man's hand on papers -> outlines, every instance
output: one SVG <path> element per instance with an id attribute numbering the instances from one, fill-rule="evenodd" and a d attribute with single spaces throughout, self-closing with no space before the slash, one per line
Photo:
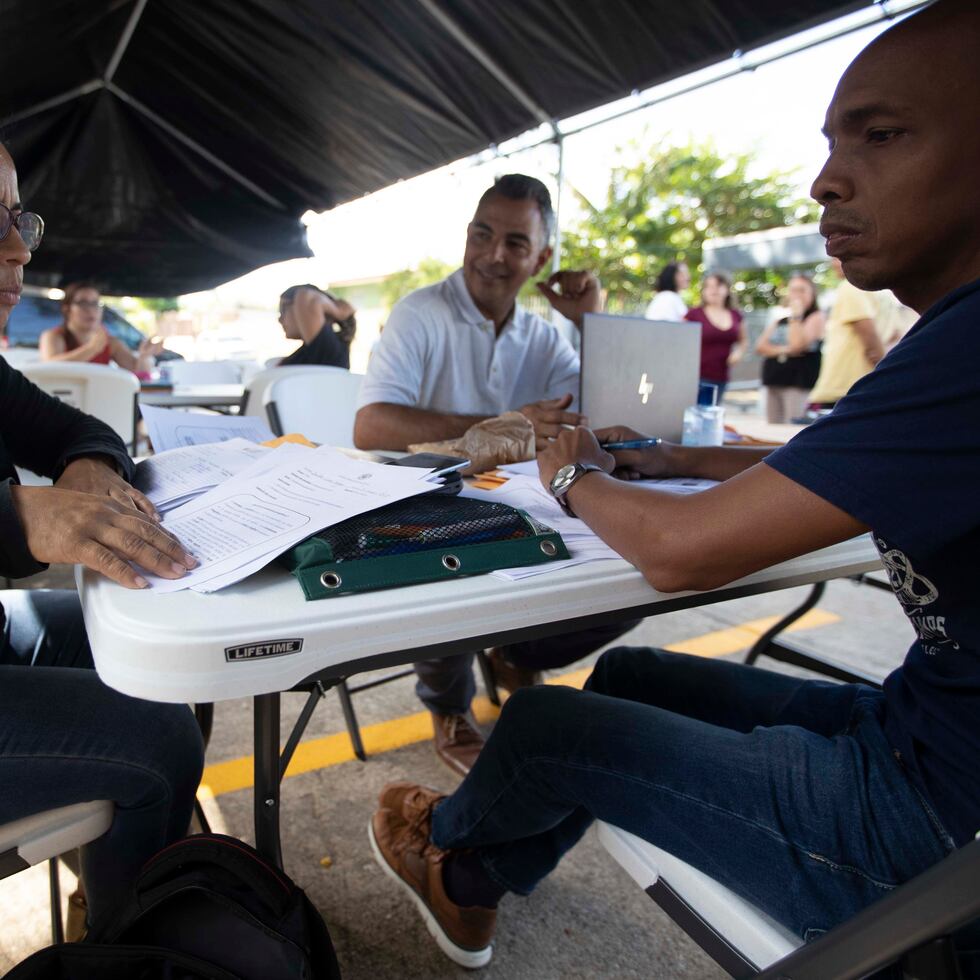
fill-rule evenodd
<path id="1" fill-rule="evenodd" d="M 636 450 L 614 450 L 612 454 L 615 461 L 615 476 L 622 479 L 633 480 L 648 478 L 662 478 L 680 475 L 671 455 L 677 447 L 672 444 L 662 442 L 655 446 Z M 596 430 L 595 435 L 599 443 L 620 442 L 647 438 L 644 435 L 626 426 L 615 426 Z"/>
<path id="2" fill-rule="evenodd" d="M 103 496 L 108 496 L 125 508 L 134 509 L 146 515 L 155 521 L 159 521 L 160 516 L 153 504 L 139 491 L 124 480 L 108 462 L 91 457 L 83 457 L 74 460 L 67 465 L 55 485 L 60 489 L 78 491 Z"/>
<path id="3" fill-rule="evenodd" d="M 555 474 L 562 466 L 578 462 L 595 465 L 609 473 L 613 471 L 615 464 L 614 456 L 602 449 L 592 430 L 582 427 L 571 429 L 564 429 L 552 443 L 538 455 L 539 476 L 544 487 L 548 489 Z"/>
<path id="4" fill-rule="evenodd" d="M 552 274 L 545 282 L 539 282 L 535 284 L 539 291 L 557 311 L 580 327 L 585 313 L 599 312 L 602 306 L 600 281 L 592 272 L 585 270 L 562 270 Z"/>
<path id="5" fill-rule="evenodd" d="M 128 562 L 134 562 L 149 572 L 168 579 L 180 578 L 198 562 L 185 551 L 173 536 L 145 515 L 106 496 L 55 487 L 35 487 L 13 486 L 10 491 L 30 552 L 37 561 L 48 563 L 80 563 L 129 588 L 145 588 L 148 583 Z"/>
<path id="6" fill-rule="evenodd" d="M 536 449 L 539 451 L 547 447 L 554 438 L 571 427 L 588 424 L 587 418 L 579 413 L 565 411 L 574 399 L 570 393 L 559 398 L 539 401 L 524 406 L 519 410 L 533 423 L 536 439 Z"/>

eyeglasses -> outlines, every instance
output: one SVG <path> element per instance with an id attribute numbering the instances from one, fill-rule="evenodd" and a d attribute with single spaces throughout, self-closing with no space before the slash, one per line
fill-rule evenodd
<path id="1" fill-rule="evenodd" d="M 21 212 L 16 214 L 9 208 L 0 203 L 0 241 L 5 240 L 12 226 L 16 227 L 26 247 L 32 252 L 41 244 L 45 224 L 39 215 L 29 212 Z"/>
<path id="2" fill-rule="evenodd" d="M 100 310 L 104 309 L 104 302 L 97 300 L 73 300 L 70 305 L 84 309 L 95 310 Z"/>

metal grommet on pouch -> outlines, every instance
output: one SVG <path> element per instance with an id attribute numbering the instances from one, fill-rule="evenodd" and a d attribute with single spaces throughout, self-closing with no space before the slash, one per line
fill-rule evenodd
<path id="1" fill-rule="evenodd" d="M 335 571 L 324 571 L 320 577 L 320 581 L 323 586 L 328 589 L 337 589 L 342 583 L 342 578 Z"/>
<path id="2" fill-rule="evenodd" d="M 452 554 L 447 554 L 442 557 L 441 562 L 446 569 L 452 572 L 458 571 L 461 566 L 461 562 L 459 558 Z"/>
<path id="3" fill-rule="evenodd" d="M 557 545 L 552 541 L 548 540 L 540 541 L 540 549 L 545 556 L 553 557 L 557 552 Z"/>

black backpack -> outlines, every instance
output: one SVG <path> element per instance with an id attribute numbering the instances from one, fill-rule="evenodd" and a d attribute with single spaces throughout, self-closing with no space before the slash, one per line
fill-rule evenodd
<path id="1" fill-rule="evenodd" d="M 339 968 L 326 925 L 303 891 L 247 844 L 225 835 L 205 834 L 185 838 L 160 852 L 144 866 L 130 899 L 103 927 L 97 927 L 83 944 L 62 944 L 38 952 L 8 973 L 8 980 L 99 980 L 130 978 L 149 980 L 340 980 Z"/>

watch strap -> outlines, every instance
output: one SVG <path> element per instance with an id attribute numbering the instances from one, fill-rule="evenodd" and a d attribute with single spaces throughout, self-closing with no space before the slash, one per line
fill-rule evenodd
<path id="1" fill-rule="evenodd" d="M 590 472 L 605 472 L 599 465 L 584 463 L 575 463 L 576 471 L 566 486 L 553 494 L 559 505 L 566 514 L 573 517 L 577 516 L 571 508 L 567 500 L 567 496 L 571 488 L 585 475 Z"/>

